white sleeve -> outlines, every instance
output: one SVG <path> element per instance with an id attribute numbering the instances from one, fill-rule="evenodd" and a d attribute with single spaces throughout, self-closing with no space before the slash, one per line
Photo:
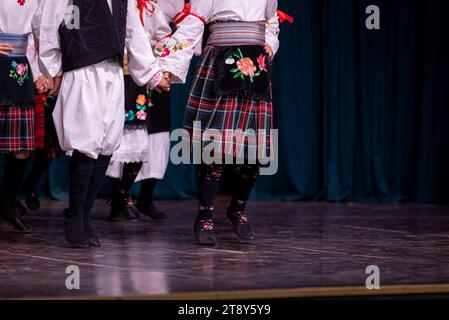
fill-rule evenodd
<path id="1" fill-rule="evenodd" d="M 153 3 L 154 8 L 154 12 L 150 13 L 147 9 L 147 13 L 145 16 L 145 29 L 149 35 L 149 38 L 153 46 L 158 42 L 170 36 L 172 32 L 169 22 L 166 17 L 163 11 L 159 7 L 156 3 Z"/>
<path id="2" fill-rule="evenodd" d="M 183 21 L 178 24 L 176 31 L 167 43 L 160 60 L 163 71 L 171 72 L 172 76 L 172 83 L 185 83 L 189 68 L 190 63 L 194 53 L 196 45 L 198 45 L 202 39 L 205 27 L 205 21 L 209 20 L 213 12 L 213 0 L 192 0 L 191 2 L 193 15 L 188 15 Z"/>
<path id="3" fill-rule="evenodd" d="M 69 4 L 69 0 L 42 0 L 41 17 L 39 30 L 33 33 L 38 34 L 39 40 L 39 63 L 41 71 L 46 77 L 51 78 L 62 75 L 62 57 L 60 47 L 59 32 L 59 28 L 67 13 L 68 15 L 67 9 Z"/>
<path id="4" fill-rule="evenodd" d="M 37 81 L 41 74 L 38 61 L 39 59 L 35 41 L 32 33 L 30 33 L 28 37 L 27 57 L 30 64 L 33 76 L 33 82 Z"/>
<path id="5" fill-rule="evenodd" d="M 175 15 L 182 11 L 184 6 L 185 2 L 184 0 L 162 0 L 157 3 L 157 5 L 164 15 L 166 20 L 172 22 Z"/>
<path id="6" fill-rule="evenodd" d="M 129 71 L 134 81 L 141 86 L 147 85 L 152 89 L 158 85 L 162 79 L 161 72 L 158 61 L 155 57 L 150 43 L 139 17 L 139 11 L 136 0 L 130 0 L 128 3 L 128 7 L 126 33 L 126 47 L 128 54 L 128 65 Z"/>
<path id="7" fill-rule="evenodd" d="M 269 0 L 268 2 L 266 14 L 266 42 L 272 49 L 274 54 L 276 54 L 279 48 L 279 32 L 280 34 L 279 20 L 277 14 L 277 6 L 278 8 L 277 0 Z"/>

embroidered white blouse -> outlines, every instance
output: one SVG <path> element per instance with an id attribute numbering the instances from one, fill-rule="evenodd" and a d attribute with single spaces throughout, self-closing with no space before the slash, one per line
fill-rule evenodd
<path id="1" fill-rule="evenodd" d="M 34 41 L 32 33 L 32 20 L 37 9 L 40 0 L 0 0 L 0 33 L 21 34 L 28 34 L 28 45 L 27 56 L 32 70 L 34 82 L 40 75 L 36 50 L 34 45 Z"/>
<path id="2" fill-rule="evenodd" d="M 161 79 L 159 63 L 154 54 L 146 34 L 139 17 L 139 12 L 136 0 L 128 0 L 128 7 L 126 33 L 126 40 L 125 44 L 128 55 L 128 64 L 131 75 L 136 83 L 142 86 L 149 84 L 152 89 L 158 85 Z M 67 9 L 71 0 L 42 0 L 42 14 L 39 32 L 39 48 L 40 60 L 45 68 L 45 73 L 52 77 L 62 74 L 62 61 L 59 40 L 58 28 L 65 19 L 70 19 L 70 14 Z M 111 0 L 108 0 L 109 7 L 112 9 Z"/>
<path id="3" fill-rule="evenodd" d="M 171 18 L 163 11 L 161 9 L 159 3 L 170 2 L 166 0 L 161 1 L 150 1 L 148 5 L 149 10 L 144 10 L 145 14 L 143 15 L 144 19 L 144 28 L 147 34 L 149 40 L 153 48 L 156 48 L 157 43 L 164 41 L 168 39 L 172 32 L 170 25 Z M 158 52 L 155 53 L 158 54 Z"/>
<path id="4" fill-rule="evenodd" d="M 243 21 L 247 22 L 266 21 L 266 42 L 272 49 L 275 54 L 279 47 L 279 21 L 277 15 L 277 10 L 278 0 L 191 0 L 191 11 L 193 14 L 186 17 L 183 21 L 178 24 L 178 29 L 167 43 L 168 49 L 177 48 L 176 52 L 171 51 L 170 55 L 161 58 L 161 65 L 163 70 L 172 73 L 172 83 L 185 83 L 191 59 L 194 53 L 194 47 L 200 45 L 205 27 L 204 22 L 209 23 L 216 21 Z"/>

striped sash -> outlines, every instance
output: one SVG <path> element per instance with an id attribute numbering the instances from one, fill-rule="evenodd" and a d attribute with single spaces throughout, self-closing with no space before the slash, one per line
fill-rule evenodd
<path id="1" fill-rule="evenodd" d="M 207 43 L 208 46 L 228 46 L 251 45 L 263 46 L 265 43 L 265 33 L 266 27 L 264 21 L 256 22 L 231 22 L 215 22 L 210 25 L 210 36 Z"/>
<path id="2" fill-rule="evenodd" d="M 11 44 L 13 48 L 13 50 L 9 55 L 8 53 L 8 57 L 26 57 L 28 44 L 28 35 L 26 34 L 14 34 L 0 33 L 0 42 L 5 42 Z"/>

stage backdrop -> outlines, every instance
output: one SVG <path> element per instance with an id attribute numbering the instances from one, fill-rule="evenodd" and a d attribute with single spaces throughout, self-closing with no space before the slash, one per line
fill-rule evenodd
<path id="1" fill-rule="evenodd" d="M 307 200 L 360 201 L 445 203 L 449 201 L 449 61 L 447 15 L 449 11 L 449 0 L 279 0 L 280 8 L 294 16 L 295 25 L 282 25 L 281 48 L 275 59 L 274 88 L 275 123 L 279 130 L 280 151 L 278 174 L 272 177 L 260 177 L 252 198 L 267 200 Z M 157 191 L 158 196 L 168 198 L 189 198 L 195 196 L 194 170 L 192 166 L 170 166 L 166 180 L 159 185 Z M 67 159 L 59 159 L 54 163 L 46 180 L 40 183 L 57 198 L 64 198 L 67 190 Z M 188 86 L 173 89 L 174 129 L 181 126 Z M 381 11 L 381 30 L 368 31 L 365 26 L 366 6 L 378 5 Z M 107 180 L 102 191 L 107 192 Z"/>

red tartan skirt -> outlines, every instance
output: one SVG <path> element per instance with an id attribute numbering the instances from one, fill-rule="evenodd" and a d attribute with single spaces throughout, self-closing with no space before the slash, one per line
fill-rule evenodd
<path id="1" fill-rule="evenodd" d="M 44 148 L 44 138 L 45 134 L 44 125 L 44 108 L 42 103 L 37 103 L 35 107 L 28 107 L 0 106 L 0 152 L 4 153 L 24 151 L 31 151 Z"/>
<path id="2" fill-rule="evenodd" d="M 273 108 L 272 101 L 262 98 L 250 98 L 233 94 L 223 95 L 218 94 L 216 90 L 217 72 L 217 64 L 221 62 L 217 60 L 217 51 L 215 47 L 207 46 L 199 65 L 191 88 L 183 124 L 184 128 L 193 134 L 192 138 L 194 142 L 202 141 L 202 147 L 211 142 L 203 133 L 207 130 L 217 130 L 223 135 L 220 147 L 226 155 L 230 155 L 231 151 L 223 144 L 232 141 L 232 157 L 240 156 L 240 151 L 244 150 L 246 154 L 256 147 L 258 153 L 262 145 L 265 149 L 265 156 L 272 155 L 271 148 L 272 144 L 270 131 L 273 127 L 272 118 Z M 246 136 L 235 133 L 246 132 L 251 128 L 257 140 L 256 144 L 251 142 Z M 201 123 L 201 130 L 194 130 L 194 121 Z M 199 132 L 203 137 L 194 134 Z M 270 85 L 270 96 L 271 94 L 271 83 Z"/>
<path id="3" fill-rule="evenodd" d="M 33 151 L 37 147 L 41 147 L 44 135 L 43 126 L 43 105 L 40 100 L 34 96 L 34 87 L 32 74 L 27 57 L 0 57 L 0 153 L 21 152 Z M 36 107 L 36 101 L 40 102 Z"/>
<path id="4" fill-rule="evenodd" d="M 43 106 L 44 111 L 43 120 L 43 127 L 39 128 L 36 125 L 36 130 L 42 133 L 44 132 L 46 136 L 42 140 L 42 148 L 36 148 L 37 150 L 33 151 L 31 156 L 33 160 L 42 161 L 51 160 L 58 157 L 62 154 L 62 150 L 59 144 L 57 135 L 52 116 L 53 111 L 56 103 L 57 97 L 51 96 L 46 96 L 43 100 L 46 102 Z M 41 118 L 40 114 L 38 118 Z M 44 131 L 41 129 L 44 128 Z"/>
<path id="5" fill-rule="evenodd" d="M 45 145 L 45 118 L 44 111 L 46 100 L 46 94 L 37 94 L 35 97 L 35 111 L 34 115 L 35 119 L 35 134 L 34 149 L 36 150 L 40 149 L 44 149 Z"/>

